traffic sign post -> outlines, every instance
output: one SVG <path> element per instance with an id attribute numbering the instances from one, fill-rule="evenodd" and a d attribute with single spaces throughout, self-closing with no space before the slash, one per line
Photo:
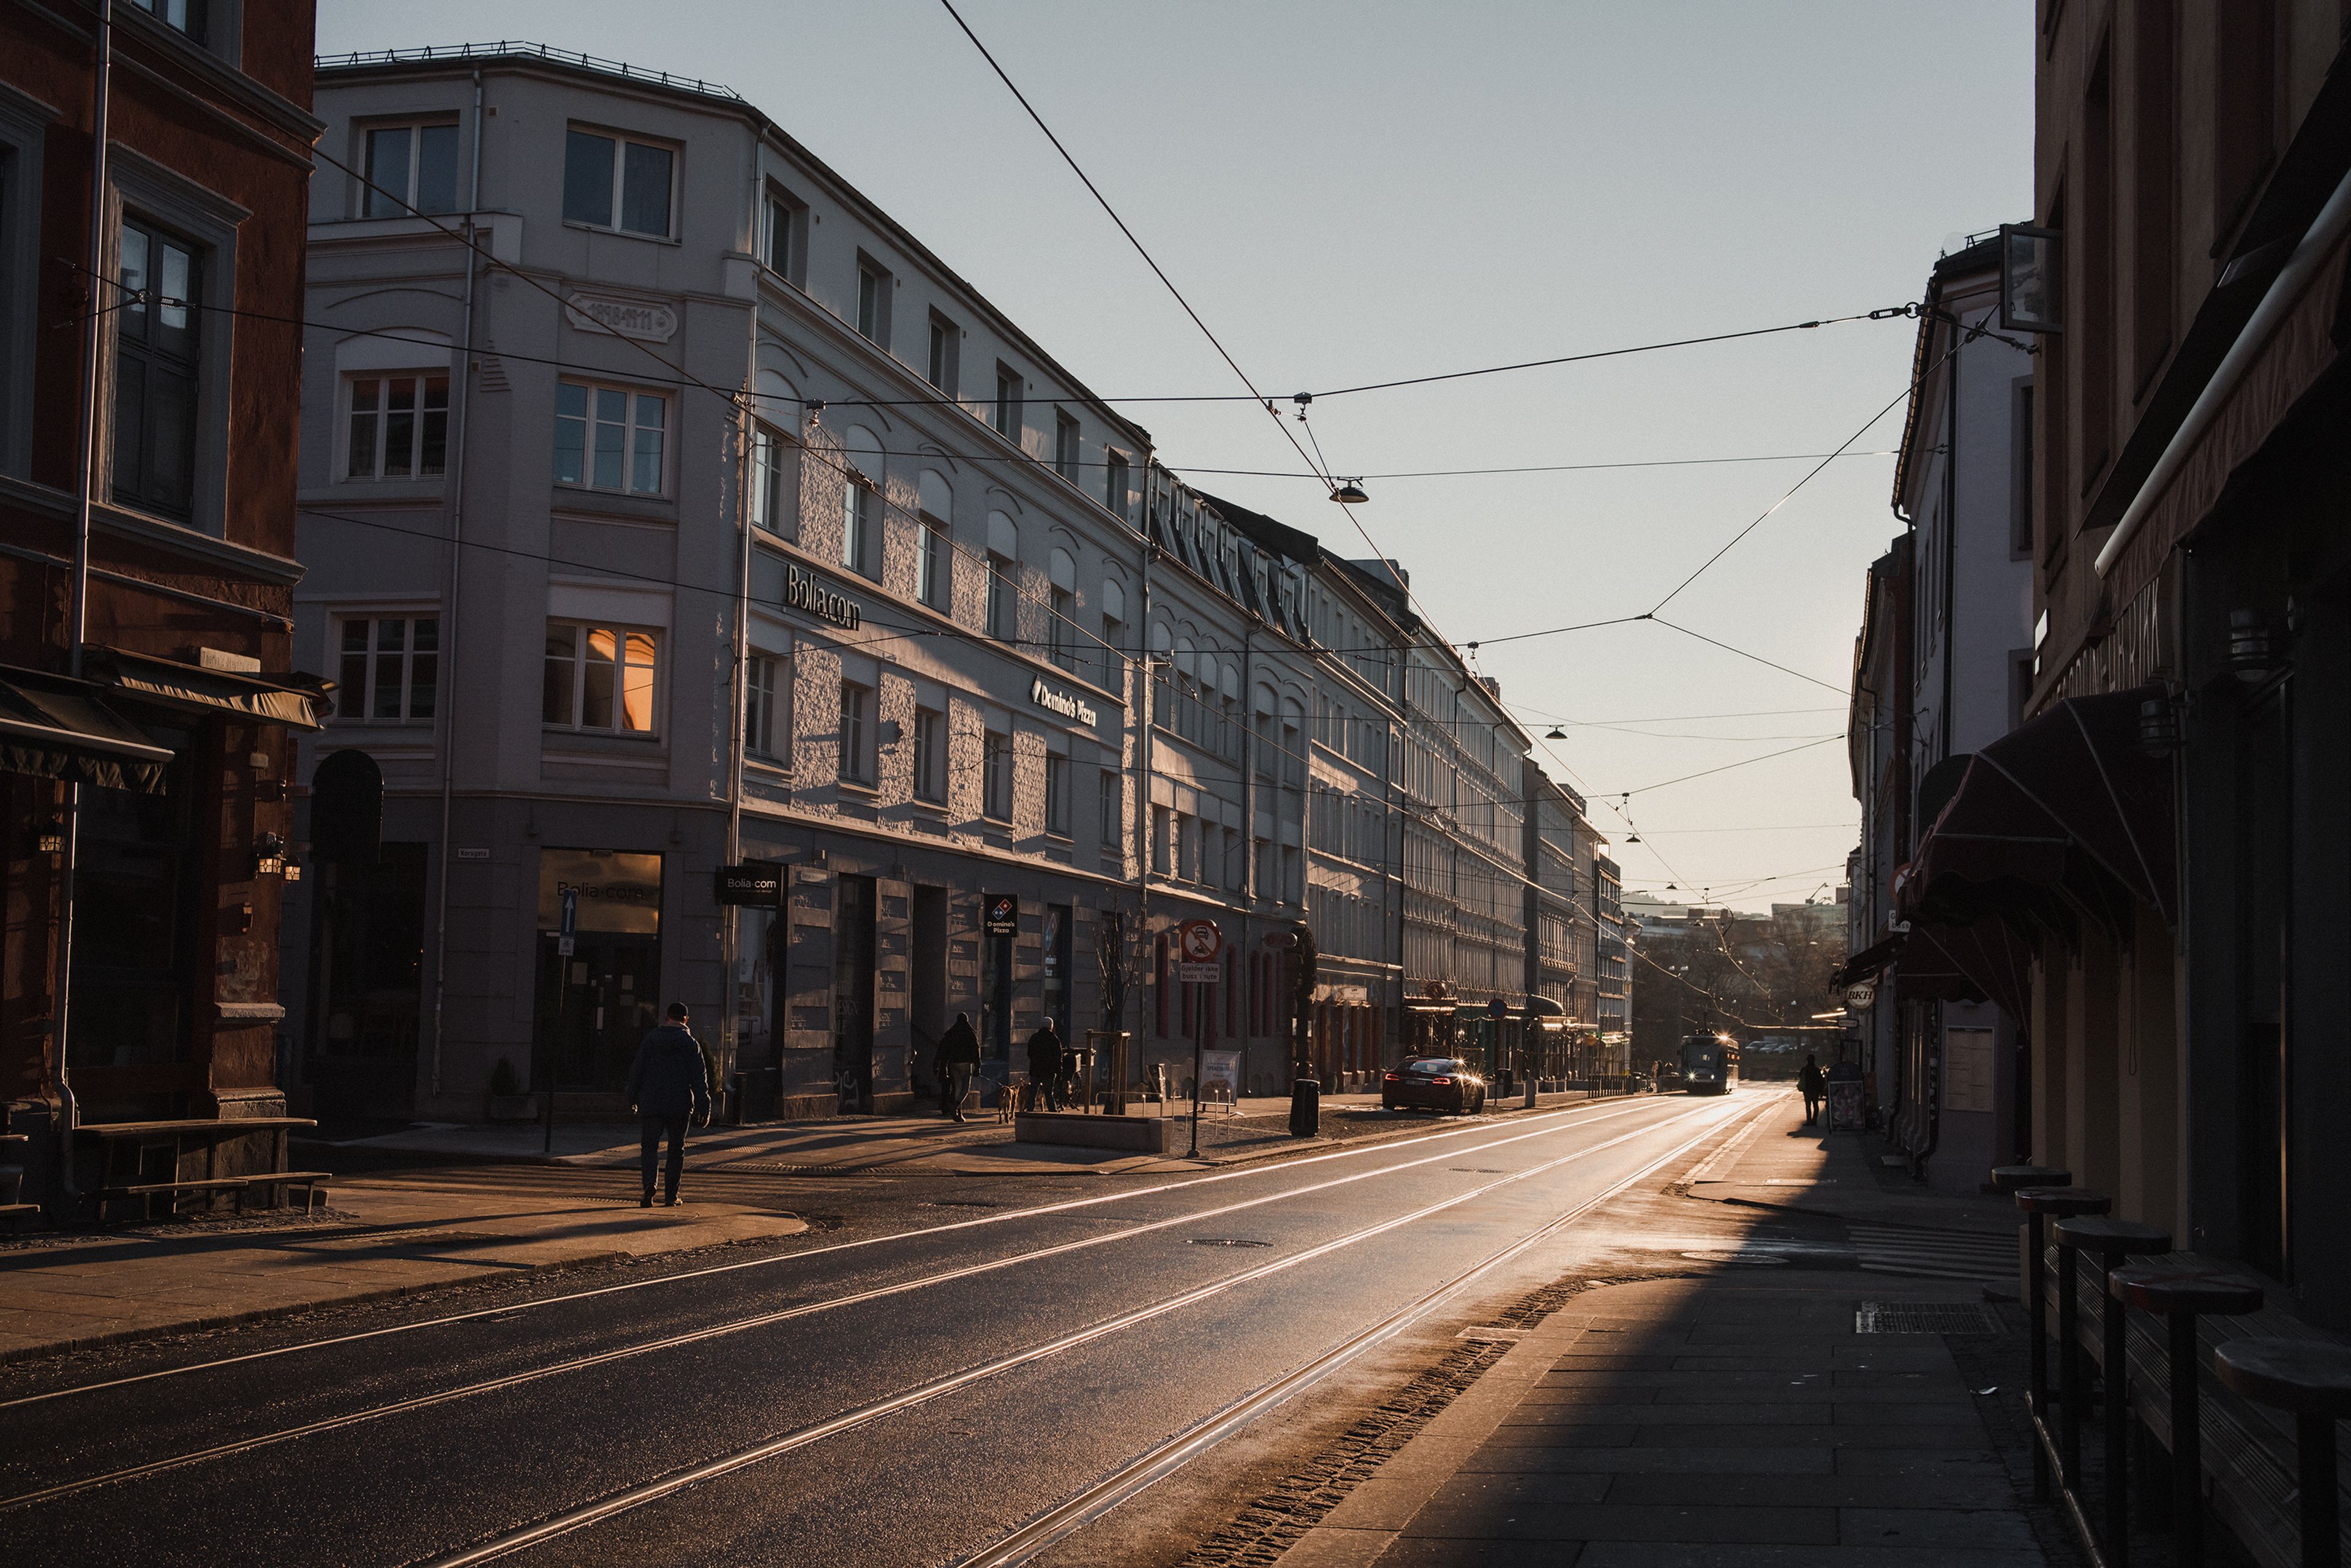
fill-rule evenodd
<path id="1" fill-rule="evenodd" d="M 1212 984 L 1221 977 L 1220 958 L 1225 942 L 1220 930 L 1212 920 L 1194 919 L 1182 922 L 1177 928 L 1178 980 L 1196 987 Z M 1188 1157 L 1197 1157 L 1197 1135 L 1201 1105 L 1203 1059 L 1208 1009 L 1205 993 L 1194 993 L 1195 1027 L 1192 1123 Z"/>

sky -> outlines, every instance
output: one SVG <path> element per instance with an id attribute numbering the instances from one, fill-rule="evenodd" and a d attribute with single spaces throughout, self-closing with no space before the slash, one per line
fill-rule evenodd
<path id="1" fill-rule="evenodd" d="M 955 0 L 958 10 L 1254 382 L 1276 395 L 1862 314 L 1918 298 L 1939 252 L 2031 209 L 2032 16 L 2029 0 L 1656 3 L 1046 4 L 1040 0 Z M 1548 772 L 1584 793 L 1631 889 L 1755 909 L 1837 883 L 1859 820 L 1841 737 L 1866 567 L 1902 528 L 1889 498 L 1916 322 L 1894 318 L 1316 401 L 1310 423 L 1332 471 L 1365 476 L 1366 506 L 1334 506 L 1261 409 L 1248 403 L 1126 403 L 1166 464 L 1197 486 L 1311 531 L 1339 554 L 1399 560 L 1430 623 L 1499 681 Z M 610 3 L 606 0 L 321 0 L 319 52 L 519 38 L 728 84 L 859 186 L 1107 400 L 1244 390 L 935 0 Z M 1819 457 L 1852 445 L 1670 601 L 1662 617 L 1541 637 L 1524 633 L 1641 614 L 1790 491 Z M 1623 464 L 1563 472 L 1382 478 L 1412 471 Z"/>

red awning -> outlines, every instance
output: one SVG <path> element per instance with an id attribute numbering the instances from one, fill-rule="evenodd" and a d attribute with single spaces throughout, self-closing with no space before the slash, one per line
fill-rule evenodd
<path id="1" fill-rule="evenodd" d="M 2170 762 L 2146 755 L 2137 745 L 2138 708 L 2163 690 L 2152 685 L 2066 701 L 1979 751 L 1896 883 L 1896 909 L 1911 921 L 1969 925 L 1999 915 L 2028 930 L 2049 925 L 2053 916 L 2086 914 L 2115 928 L 2127 925 L 2133 902 L 2153 905 L 2169 922 L 2176 918 L 2173 786 Z"/>
<path id="2" fill-rule="evenodd" d="M 1924 921 L 1914 922 L 1896 969 L 1896 995 L 1900 1000 L 1991 1001 L 2022 1027 L 2030 1024 L 2030 968 L 2034 950 L 2003 919 L 1987 918 L 1962 925 Z"/>

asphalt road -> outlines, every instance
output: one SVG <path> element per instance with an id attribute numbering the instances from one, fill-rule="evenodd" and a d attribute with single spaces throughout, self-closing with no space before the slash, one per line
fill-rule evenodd
<path id="1" fill-rule="evenodd" d="M 1427 1312 L 1629 1180 L 1678 1176 L 1753 1100 L 1666 1096 L 1465 1123 L 1436 1123 L 1397 1140 L 1166 1180 L 991 1190 L 997 1209 L 940 1206 L 907 1216 L 917 1228 L 812 1236 L 798 1249 L 727 1256 L 658 1277 L 595 1278 L 479 1308 L 444 1305 L 226 1334 L 0 1390 L 0 1540 L 11 1563 L 745 1563 L 856 1565 L 1004 1561 L 1003 1543 L 1043 1512 L 1098 1488 L 1097 1510 L 1141 1478 L 1135 1468 L 1286 1379 L 1310 1378 Z"/>

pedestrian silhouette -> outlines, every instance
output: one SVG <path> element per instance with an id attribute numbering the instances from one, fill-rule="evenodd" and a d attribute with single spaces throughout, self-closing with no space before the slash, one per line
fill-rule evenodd
<path id="1" fill-rule="evenodd" d="M 664 1136 L 668 1141 L 664 1189 L 666 1205 L 677 1206 L 689 1116 L 706 1126 L 712 1106 L 708 1075 L 701 1045 L 690 1032 L 686 1006 L 674 1002 L 666 1009 L 666 1021 L 644 1036 L 632 1061 L 627 1077 L 627 1095 L 640 1115 L 643 1191 L 640 1207 L 653 1206 L 657 1156 Z"/>
<path id="2" fill-rule="evenodd" d="M 1808 1053 L 1798 1076 L 1798 1082 L 1805 1105 L 1804 1123 L 1810 1125 L 1816 1122 L 1824 1088 L 1824 1078 L 1814 1055 Z"/>

